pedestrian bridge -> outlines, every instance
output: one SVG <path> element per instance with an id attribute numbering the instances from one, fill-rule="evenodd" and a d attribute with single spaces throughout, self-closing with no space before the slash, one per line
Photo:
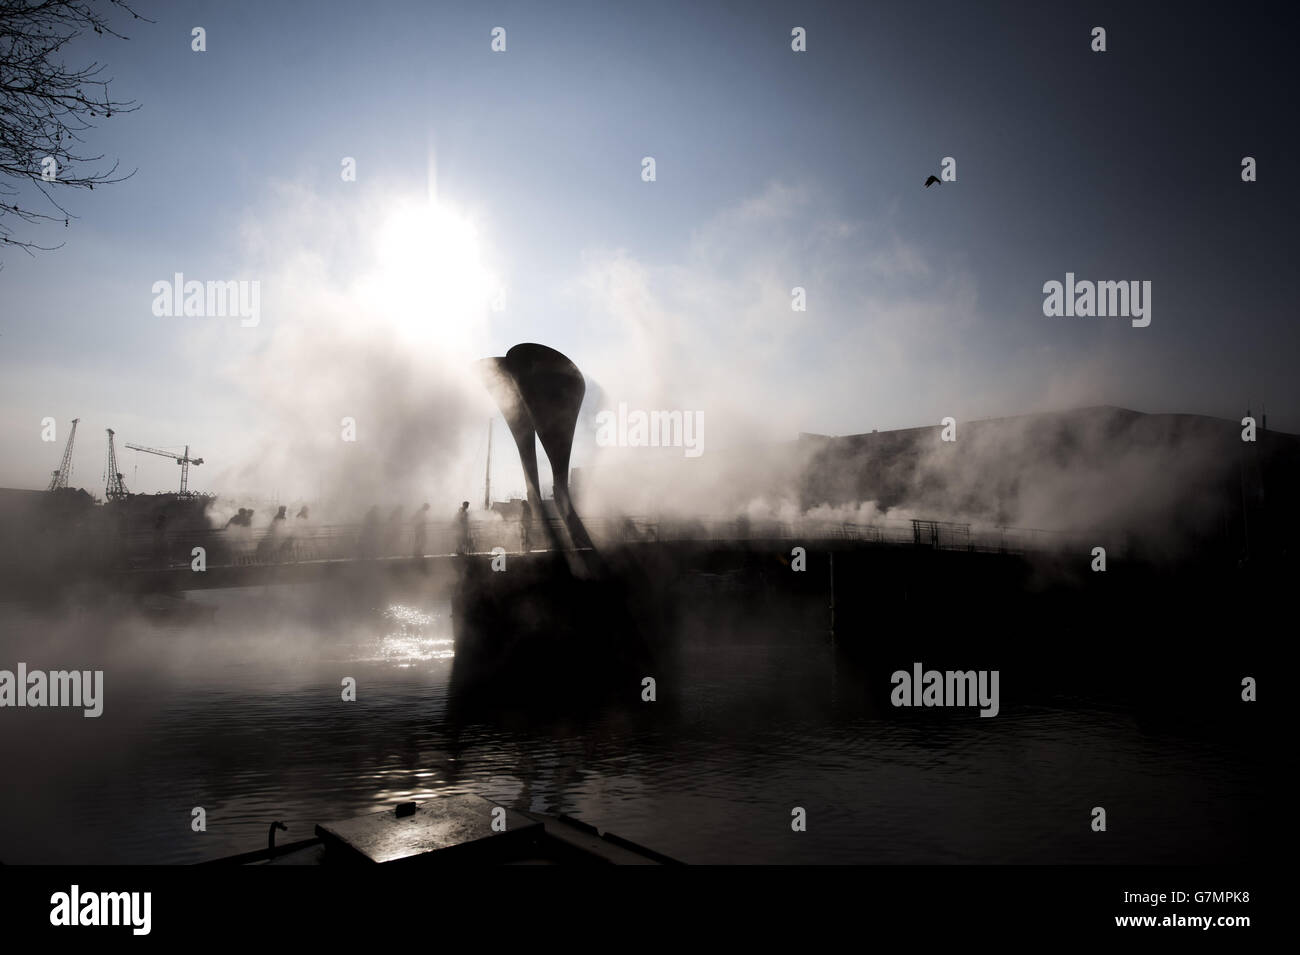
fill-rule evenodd
<path id="1" fill-rule="evenodd" d="M 359 524 L 313 525 L 284 521 L 270 527 L 213 529 L 165 536 L 143 532 L 126 537 L 113 561 L 118 577 L 133 588 L 202 589 L 318 581 L 381 572 L 451 573 L 458 561 L 504 553 L 511 559 L 535 560 L 550 553 L 541 546 L 549 538 L 539 520 L 533 523 L 526 549 L 520 522 L 499 520 L 472 522 L 467 543 L 453 522 L 427 524 L 421 533 L 411 525 L 385 530 Z M 1057 532 L 1013 527 L 976 528 L 972 525 L 932 520 L 883 521 L 871 524 L 809 520 L 787 521 L 698 521 L 628 518 L 585 521 L 595 548 L 710 551 L 777 549 L 786 554 L 797 545 L 811 551 L 884 547 L 1005 554 L 1060 552 L 1085 545 L 1082 541 Z"/>

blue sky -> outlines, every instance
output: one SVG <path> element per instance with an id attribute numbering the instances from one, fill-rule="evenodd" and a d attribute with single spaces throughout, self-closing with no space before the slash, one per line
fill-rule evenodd
<path id="1" fill-rule="evenodd" d="M 713 447 L 810 431 L 844 433 L 1095 404 L 1235 417 L 1265 402 L 1273 428 L 1300 430 L 1294 292 L 1293 112 L 1278 39 L 1224 9 L 1186 5 L 1176 17 L 1105 4 L 913 4 L 141 3 L 127 41 L 93 38 L 72 52 L 108 62 L 116 97 L 138 99 L 140 110 L 111 118 L 90 134 L 89 147 L 139 171 L 130 181 L 65 198 L 77 221 L 30 237 L 67 243 L 33 259 L 5 249 L 0 277 L 0 485 L 41 486 L 60 450 L 39 440 L 41 417 L 83 418 L 74 481 L 98 492 L 105 426 L 134 444 L 191 445 L 208 460 L 195 485 L 309 495 L 328 479 L 380 484 L 394 474 L 455 497 L 484 449 L 473 440 L 487 412 L 462 372 L 468 361 L 532 339 L 559 347 L 592 377 L 607 404 L 704 410 Z M 394 277 L 379 259 L 393 216 L 427 201 L 433 160 L 438 200 L 453 222 L 451 266 L 414 269 L 400 299 L 360 295 Z M 1081 278 L 1152 281 L 1153 322 L 1044 318 L 1042 284 L 1069 271 Z M 153 316 L 151 286 L 178 271 L 197 279 L 261 281 L 262 322 Z M 445 289 L 463 270 L 466 235 L 487 285 L 506 290 L 505 310 L 480 309 Z M 378 440 L 344 465 L 337 420 L 352 412 Z M 173 486 L 175 466 L 126 452 L 141 491 Z M 946 155 L 957 159 L 957 182 L 921 189 Z M 414 442 L 422 464 L 410 475 L 391 460 Z M 1259 182 L 1241 183 L 1240 160 L 1258 158 Z M 808 312 L 790 311 L 790 288 L 807 287 Z M 808 52 L 790 51 L 790 27 L 807 28 Z M 1094 25 L 1107 28 L 1108 52 L 1088 49 Z M 207 29 L 207 52 L 190 50 L 191 27 Z M 357 182 L 340 180 L 343 156 L 357 159 Z M 507 52 L 490 51 L 494 26 L 507 29 Z M 657 181 L 641 181 L 641 157 L 655 157 Z"/>

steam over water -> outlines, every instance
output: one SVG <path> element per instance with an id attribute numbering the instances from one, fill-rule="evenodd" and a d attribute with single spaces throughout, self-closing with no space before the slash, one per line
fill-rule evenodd
<path id="1" fill-rule="evenodd" d="M 591 709 L 560 699 L 549 714 L 462 706 L 452 686 L 451 628 L 446 604 L 416 599 L 369 601 L 313 588 L 260 588 L 190 594 L 186 613 L 95 612 L 51 618 L 11 605 L 0 607 L 0 667 L 104 669 L 103 717 L 86 720 L 78 710 L 0 710 L 0 862 L 195 862 L 262 847 L 272 819 L 289 824 L 281 843 L 311 837 L 314 824 L 437 795 L 474 792 L 517 808 L 569 814 L 688 862 L 1196 863 L 1242 861 L 1257 843 L 1250 819 L 1261 817 L 1263 774 L 1257 753 L 1226 734 L 1183 734 L 1177 725 L 1150 725 L 1125 708 L 1051 697 L 1023 706 L 1004 685 L 1002 713 L 992 721 L 967 710 L 924 719 L 906 718 L 878 701 L 889 676 L 855 669 L 821 633 L 720 634 L 717 641 L 684 649 L 677 672 L 660 674 L 658 702 Z M 1105 805 L 1112 825 L 1104 835 L 1088 830 L 1092 805 Z M 358 702 L 340 702 L 341 679 L 356 678 Z M 807 809 L 807 832 L 791 832 L 791 808 Z M 191 831 L 192 808 L 206 809 L 207 833 Z"/>

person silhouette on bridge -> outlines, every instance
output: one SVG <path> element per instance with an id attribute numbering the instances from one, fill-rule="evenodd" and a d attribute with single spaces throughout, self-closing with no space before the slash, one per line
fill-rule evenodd
<path id="1" fill-rule="evenodd" d="M 256 556 L 259 561 L 267 562 L 274 558 L 282 558 L 282 546 L 285 541 L 284 523 L 287 519 L 287 507 L 279 506 L 264 536 L 257 546 Z"/>
<path id="2" fill-rule="evenodd" d="M 366 559 L 374 558 L 377 554 L 379 539 L 379 509 L 376 505 L 369 508 L 364 517 L 358 543 L 359 558 Z"/>
<path id="3" fill-rule="evenodd" d="M 414 556 L 419 557 L 425 556 L 427 525 L 427 513 L 430 509 L 430 505 L 426 501 L 418 510 L 413 518 L 414 530 Z"/>
<path id="4" fill-rule="evenodd" d="M 241 508 L 239 513 L 232 519 L 234 529 L 234 548 L 237 554 L 236 562 L 240 564 L 251 563 L 253 559 L 252 528 L 252 523 L 255 512 L 252 508 Z"/>
<path id="5" fill-rule="evenodd" d="M 463 501 L 460 508 L 456 514 L 457 538 L 457 554 L 463 555 L 471 553 L 471 544 L 469 524 L 469 501 Z"/>

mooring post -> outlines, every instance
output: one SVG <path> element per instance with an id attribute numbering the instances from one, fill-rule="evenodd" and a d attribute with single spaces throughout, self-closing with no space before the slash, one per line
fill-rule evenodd
<path id="1" fill-rule="evenodd" d="M 275 840 L 277 829 L 287 831 L 287 826 L 279 821 L 274 821 L 269 825 L 268 836 L 268 854 L 274 857 L 276 850 Z"/>

